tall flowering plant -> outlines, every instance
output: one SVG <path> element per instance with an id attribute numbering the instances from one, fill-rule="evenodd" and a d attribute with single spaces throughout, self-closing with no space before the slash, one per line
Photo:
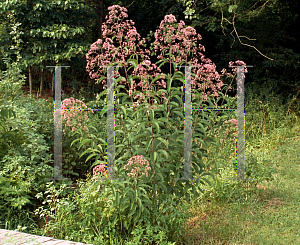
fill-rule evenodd
<path id="1" fill-rule="evenodd" d="M 173 15 L 167 15 L 161 23 L 159 28 L 154 35 L 155 40 L 151 47 L 151 51 L 145 48 L 145 38 L 141 38 L 136 29 L 132 20 L 124 20 L 128 17 L 126 8 L 115 5 L 108 8 L 110 16 L 106 16 L 106 22 L 102 25 L 103 37 L 103 41 L 100 39 L 91 45 L 91 48 L 86 57 L 87 61 L 87 70 L 91 78 L 95 79 L 99 82 L 106 83 L 106 66 L 118 65 L 123 67 L 123 69 L 115 69 L 114 76 L 119 86 L 124 84 L 127 88 L 134 109 L 146 107 L 148 113 L 143 118 L 147 118 L 150 122 L 149 111 L 158 110 L 161 97 L 170 108 L 170 99 L 166 98 L 167 93 L 171 96 L 172 90 L 170 84 L 173 80 L 180 80 L 178 69 L 175 67 L 175 73 L 173 78 L 169 77 L 162 73 L 161 66 L 168 63 L 171 71 L 171 66 L 175 63 L 179 65 L 189 65 L 193 66 L 192 70 L 195 75 L 191 76 L 192 91 L 197 92 L 201 91 L 201 102 L 207 101 L 209 96 L 217 98 L 221 89 L 224 85 L 221 79 L 224 76 L 233 76 L 223 68 L 221 75 L 216 71 L 216 67 L 214 63 L 203 55 L 205 48 L 199 43 L 201 36 L 191 27 L 186 27 L 184 22 L 176 23 L 177 21 Z M 159 102 L 156 105 L 150 106 L 153 102 L 152 98 Z M 157 63 L 152 62 L 153 58 L 158 59 Z M 246 64 L 241 61 L 237 61 L 236 64 Z M 144 124 L 138 123 L 140 129 Z M 232 73 L 236 73 L 236 68 L 234 68 Z M 168 85 L 165 80 L 170 80 Z M 127 131 L 124 126 L 124 134 Z M 199 105 L 195 108 L 202 108 Z M 230 61 L 230 65 L 235 64 Z M 121 116 L 120 121 L 123 124 Z M 155 90 L 155 86 L 159 87 Z"/>
<path id="2" fill-rule="evenodd" d="M 195 181 L 189 180 L 176 181 L 176 178 L 182 178 L 184 173 L 183 148 L 184 131 L 181 129 L 184 125 L 183 87 L 176 88 L 171 85 L 176 81 L 185 83 L 184 75 L 175 65 L 192 66 L 191 80 L 193 97 L 199 99 L 192 102 L 192 108 L 202 108 L 204 102 L 217 105 L 214 100 L 220 96 L 222 88 L 226 87 L 220 78 L 227 77 L 233 77 L 236 72 L 236 67 L 232 74 L 223 69 L 220 75 L 216 70 L 215 64 L 203 55 L 204 48 L 199 42 L 201 36 L 191 27 L 186 27 L 182 20 L 179 24 L 173 15 L 166 15 L 154 35 L 154 42 L 148 51 L 146 47 L 146 40 L 141 38 L 131 20 L 124 20 L 128 17 L 126 8 L 115 5 L 108 8 L 109 15 L 102 27 L 103 35 L 103 40 L 99 39 L 94 43 L 86 56 L 87 64 L 86 68 L 90 76 L 99 83 L 106 84 L 107 66 L 122 66 L 114 69 L 115 87 L 116 91 L 115 112 L 116 166 L 117 176 L 126 179 L 122 182 L 113 182 L 110 187 L 115 196 L 115 206 L 118 211 L 116 222 L 121 222 L 120 227 L 127 228 L 139 224 L 142 213 L 148 217 L 152 215 L 153 202 L 161 202 L 167 197 L 178 197 L 177 202 L 181 197 L 189 199 L 189 189 L 195 195 L 201 191 L 200 185 L 210 181 L 204 176 L 212 175 L 202 157 L 208 156 L 207 147 L 214 140 L 207 135 L 207 131 L 216 129 L 212 118 L 204 116 L 204 112 L 197 111 L 196 115 L 192 115 L 193 150 L 197 155 L 193 154 L 192 161 L 193 177 L 201 178 Z M 133 166 L 136 161 L 142 166 L 149 169 L 141 181 L 134 182 L 127 178 L 135 177 L 142 170 L 138 167 L 128 168 Z M 84 152 L 91 153 L 89 158 L 94 157 L 97 165 L 106 163 L 92 146 Z M 106 146 L 106 142 L 99 137 L 95 146 Z M 119 93 L 120 88 L 125 88 L 128 93 Z M 98 114 L 106 119 L 104 109 Z M 108 92 L 106 88 L 98 97 Z M 88 141 L 83 137 L 81 145 Z M 170 74 L 162 72 L 168 68 Z M 236 64 L 246 64 L 239 60 Z M 125 172 L 130 169 L 130 173 Z"/>

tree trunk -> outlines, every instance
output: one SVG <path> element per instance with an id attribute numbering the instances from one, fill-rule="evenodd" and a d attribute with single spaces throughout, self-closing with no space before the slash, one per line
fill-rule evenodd
<path id="1" fill-rule="evenodd" d="M 105 17 L 104 14 L 104 0 L 100 0 L 99 3 L 98 7 L 99 6 L 98 12 L 99 10 L 99 25 L 98 29 L 99 37 L 102 41 L 103 40 L 102 31 L 102 25 Z"/>
<path id="2" fill-rule="evenodd" d="M 41 74 L 40 87 L 40 95 L 42 95 L 43 83 L 43 70 L 41 70 Z"/>
<path id="3" fill-rule="evenodd" d="M 29 81 L 30 93 L 31 99 L 32 97 L 32 81 L 31 72 L 31 68 L 29 65 Z"/>

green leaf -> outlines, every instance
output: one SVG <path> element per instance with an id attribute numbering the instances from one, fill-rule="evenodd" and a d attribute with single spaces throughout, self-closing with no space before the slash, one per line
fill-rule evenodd
<path id="1" fill-rule="evenodd" d="M 137 215 L 136 215 L 133 220 L 134 223 L 136 224 L 138 221 L 140 217 Z M 138 212 L 139 210 L 139 208 L 138 210 L 137 212 L 140 213 Z"/>
<path id="2" fill-rule="evenodd" d="M 164 182 L 164 180 L 163 176 L 161 172 L 159 172 L 158 171 L 157 176 L 160 180 L 160 182 Z"/>
<path id="3" fill-rule="evenodd" d="M 138 198 L 137 201 L 139 208 L 140 209 L 143 211 L 143 206 L 140 198 Z"/>
<path id="4" fill-rule="evenodd" d="M 80 143 L 79 148 L 79 149 L 84 145 L 92 140 L 90 139 L 85 139 Z"/>
<path id="5" fill-rule="evenodd" d="M 4 120 L 9 118 L 13 116 L 15 118 L 16 118 L 16 114 L 11 108 L 7 107 L 2 107 L 0 111 L 0 120 Z"/>
<path id="6" fill-rule="evenodd" d="M 173 114 L 174 113 L 180 116 L 182 120 L 184 118 L 183 113 L 179 111 L 178 112 L 175 108 L 175 110 L 173 110 Z"/>
<path id="7" fill-rule="evenodd" d="M 124 195 L 126 197 L 130 197 L 128 198 L 133 199 L 134 198 L 134 194 L 133 189 L 130 188 L 126 188 Z"/>
<path id="8" fill-rule="evenodd" d="M 129 97 L 127 94 L 123 93 L 119 93 L 115 95 L 116 98 L 121 96 L 125 96 L 126 98 Z M 124 85 L 118 85 L 118 89 L 120 86 L 120 88 L 124 88 Z"/>
<path id="9" fill-rule="evenodd" d="M 156 138 L 163 143 L 164 143 L 168 150 L 169 142 L 168 141 L 160 137 Z"/>
<path id="10" fill-rule="evenodd" d="M 86 154 L 93 151 L 92 150 L 92 149 L 89 148 L 87 149 L 81 154 L 80 158 Z"/>
<path id="11" fill-rule="evenodd" d="M 144 211 L 144 207 L 142 206 L 137 210 L 136 219 L 134 217 L 134 221 L 136 224 L 136 221 L 140 218 L 143 211 Z"/>
<path id="12" fill-rule="evenodd" d="M 118 207 L 120 204 L 120 199 L 119 192 L 116 192 L 116 206 Z"/>
<path id="13" fill-rule="evenodd" d="M 152 141 L 152 137 L 149 137 L 146 144 L 146 151 L 148 152 L 150 145 Z"/>
<path id="14" fill-rule="evenodd" d="M 235 12 L 238 6 L 236 5 L 229 5 L 228 10 L 229 13 L 232 13 L 234 11 Z"/>
<path id="15" fill-rule="evenodd" d="M 141 129 L 147 122 L 143 122 L 139 124 L 136 134 L 137 133 L 138 135 Z"/>
<path id="16" fill-rule="evenodd" d="M 132 216 L 135 211 L 136 207 L 137 207 L 136 202 L 135 204 L 134 200 L 131 200 L 131 208 L 130 206 L 131 212 L 127 215 L 129 216 L 129 217 Z M 132 213 L 131 213 L 132 211 L 134 212 Z M 132 214 L 130 215 L 130 214 L 130 213 Z"/>
<path id="17" fill-rule="evenodd" d="M 160 130 L 159 124 L 155 121 L 153 121 L 153 124 L 156 126 L 157 130 L 157 134 L 159 134 Z M 154 114 L 153 115 L 154 117 Z"/>
<path id="18" fill-rule="evenodd" d="M 205 183 L 206 181 L 208 185 L 211 186 L 212 186 L 212 184 L 209 179 L 202 177 L 200 178 L 205 181 Z M 212 173 L 205 173 L 201 176 L 207 175 L 214 176 Z"/>
<path id="19" fill-rule="evenodd" d="M 168 78 L 167 85 L 167 89 L 168 93 L 170 93 L 172 82 L 172 78 L 170 78 L 169 80 Z"/>
<path id="20" fill-rule="evenodd" d="M 155 153 L 151 152 L 150 158 L 153 159 L 154 163 L 156 160 L 157 156 L 157 152 L 153 152 Z"/>
<path id="21" fill-rule="evenodd" d="M 172 125 L 171 124 L 169 120 L 167 120 L 167 118 L 162 117 L 158 119 L 157 120 L 157 121 L 162 122 L 164 122 L 168 124 L 168 125 Z"/>
<path id="22" fill-rule="evenodd" d="M 140 135 L 136 135 L 135 137 L 131 138 L 130 139 L 130 144 L 135 143 L 137 139 L 139 139 L 143 137 L 149 137 L 149 135 L 147 134 L 142 134 Z M 131 133 L 130 136 L 132 135 Z"/>
<path id="23" fill-rule="evenodd" d="M 199 123 L 200 128 L 202 124 L 201 123 L 205 124 L 206 125 L 210 128 L 212 127 L 211 123 L 210 123 L 206 120 L 205 119 L 201 119 L 201 120 L 197 122 L 197 126 Z"/>
<path id="24" fill-rule="evenodd" d="M 134 60 L 128 60 L 127 63 L 132 64 L 132 65 L 136 70 L 138 62 L 137 61 L 133 59 Z M 131 79 L 132 81 L 132 78 Z"/>
<path id="25" fill-rule="evenodd" d="M 137 114 L 142 111 L 142 112 L 146 110 L 144 109 L 146 108 L 142 107 L 138 109 L 132 114 L 133 117 Z M 151 111 L 152 111 L 152 110 L 151 109 Z"/>
<path id="26" fill-rule="evenodd" d="M 166 63 L 168 63 L 168 61 L 164 60 L 160 61 L 158 61 L 162 63 L 160 64 L 159 67 L 160 69 L 161 67 L 162 66 Z M 157 63 L 158 63 L 158 62 L 157 62 Z"/>
<path id="27" fill-rule="evenodd" d="M 98 153 L 94 153 L 90 155 L 89 155 L 86 160 L 86 162 L 92 158 L 92 157 L 97 156 L 98 156 Z"/>
<path id="28" fill-rule="evenodd" d="M 168 193 L 168 191 L 166 187 L 163 183 L 164 182 L 159 182 L 158 184 L 161 188 L 162 189 L 166 192 L 164 193 Z"/>
<path id="29" fill-rule="evenodd" d="M 137 150 L 134 151 L 133 155 L 145 155 L 146 153 L 146 148 L 143 148 L 137 147 Z M 143 141 L 142 143 L 144 143 Z"/>
<path id="30" fill-rule="evenodd" d="M 157 151 L 162 153 L 166 156 L 167 160 L 169 158 L 169 154 L 163 149 L 160 149 Z"/>
<path id="31" fill-rule="evenodd" d="M 126 120 L 127 115 L 126 108 L 123 106 L 119 107 L 121 108 L 125 116 L 124 120 L 125 118 Z"/>
<path id="32" fill-rule="evenodd" d="M 150 110 L 152 121 L 156 120 L 154 118 L 154 110 Z"/>

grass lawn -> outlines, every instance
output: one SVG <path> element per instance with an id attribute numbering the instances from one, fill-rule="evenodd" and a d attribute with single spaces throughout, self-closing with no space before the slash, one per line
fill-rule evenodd
<path id="1" fill-rule="evenodd" d="M 277 139 L 283 138 L 275 146 L 271 144 L 263 148 L 269 159 L 272 159 L 277 166 L 278 173 L 275 174 L 275 179 L 269 182 L 264 182 L 258 185 L 258 189 L 247 201 L 240 203 L 223 203 L 209 202 L 206 200 L 191 205 L 191 211 L 194 217 L 189 222 L 188 227 L 190 227 L 189 236 L 190 240 L 189 244 L 247 244 L 252 245 L 261 244 L 265 245 L 272 244 L 300 244 L 300 183 L 299 179 L 300 169 L 300 141 L 299 126 L 291 131 L 289 136 L 284 138 L 276 134 L 272 136 Z M 265 139 L 266 144 L 269 139 Z"/>

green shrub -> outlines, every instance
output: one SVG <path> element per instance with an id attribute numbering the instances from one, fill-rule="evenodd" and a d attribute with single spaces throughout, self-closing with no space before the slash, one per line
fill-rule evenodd
<path id="1" fill-rule="evenodd" d="M 4 204 L 1 209 L 16 207 L 20 209 L 27 204 L 35 204 L 35 195 L 45 187 L 46 179 L 53 177 L 53 161 L 51 158 L 52 154 L 49 154 L 49 148 L 43 136 L 38 131 L 38 122 L 30 119 L 30 109 L 27 103 L 23 103 L 22 107 L 20 102 L 14 101 L 20 106 L 15 106 L 16 118 L 10 118 L 6 120 L 5 124 L 0 130 L 1 135 L 3 136 L 4 140 L 0 142 L 0 147 L 5 148 L 1 153 L 0 166 L 0 188 L 1 196 L 0 198 Z"/>
<path id="2" fill-rule="evenodd" d="M 151 215 L 141 211 L 138 224 L 134 225 L 133 221 L 128 217 L 128 213 L 133 209 L 127 209 L 124 197 L 132 188 L 129 181 L 103 181 L 89 178 L 88 181 L 79 181 L 79 187 L 74 194 L 64 198 L 62 194 L 67 187 L 62 185 L 58 191 L 51 182 L 47 184 L 47 191 L 44 193 L 40 193 L 36 196 L 42 199 L 45 205 L 36 210 L 36 214 L 39 214 L 42 218 L 46 216 L 50 219 L 44 227 L 43 233 L 50 234 L 59 239 L 69 239 L 75 241 L 106 244 L 113 239 L 119 239 L 125 243 L 122 244 L 171 244 L 166 241 L 173 241 L 182 237 L 182 224 L 187 218 L 185 206 L 182 211 L 178 210 L 178 206 L 170 197 L 161 203 L 158 209 L 151 207 L 151 201 L 148 207 L 151 211 Z M 143 198 L 149 199 L 141 193 L 136 197 L 144 203 Z M 115 191 L 120 193 L 118 201 L 116 198 Z"/>
<path id="3" fill-rule="evenodd" d="M 277 172 L 274 166 L 271 166 L 270 160 L 265 159 L 264 157 L 259 157 L 258 159 L 258 156 L 251 152 L 247 152 L 245 156 L 245 178 L 252 179 L 251 184 L 255 186 L 263 181 L 270 181 L 274 180 L 274 176 L 272 175 Z"/>
<path id="4" fill-rule="evenodd" d="M 30 133 L 26 136 L 30 137 L 25 142 L 17 147 L 9 149 L 6 155 L 2 159 L 0 163 L 0 188 L 1 198 L 6 204 L 0 208 L 3 209 L 13 207 L 21 208 L 27 204 L 34 203 L 34 195 L 45 186 L 46 178 L 50 178 L 53 173 L 53 167 L 47 165 L 52 162 L 50 155 L 46 152 L 47 148 L 40 135 L 30 134 Z"/>

